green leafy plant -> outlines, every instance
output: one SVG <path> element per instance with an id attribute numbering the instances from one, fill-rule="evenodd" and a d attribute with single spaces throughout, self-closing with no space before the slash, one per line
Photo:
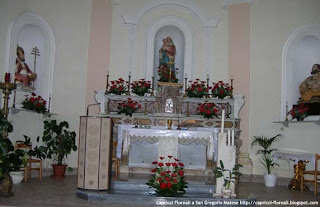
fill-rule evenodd
<path id="1" fill-rule="evenodd" d="M 76 134 L 74 131 L 70 131 L 68 130 L 69 126 L 68 122 L 64 121 L 59 123 L 58 124 L 56 120 L 53 120 L 49 121 L 44 121 L 44 130 L 42 140 L 45 144 L 46 145 L 44 149 L 44 151 L 47 157 L 51 159 L 54 158 L 52 157 L 57 158 L 57 162 L 58 166 L 64 164 L 62 163 L 65 156 L 66 157 L 70 154 L 72 150 L 75 151 L 77 150 L 77 146 L 75 144 L 75 140 Z"/>
<path id="2" fill-rule="evenodd" d="M 46 156 L 44 152 L 45 152 L 45 148 L 44 146 L 40 146 L 40 147 L 37 146 L 27 152 L 28 156 L 33 157 L 35 157 L 42 160 L 46 158 Z M 23 135 L 25 139 L 24 141 L 20 141 L 22 142 L 26 145 L 31 146 L 31 138 L 25 135 Z M 39 142 L 40 137 L 37 137 L 37 142 Z"/>
<path id="3" fill-rule="evenodd" d="M 161 162 L 155 161 L 151 164 L 155 164 L 155 168 L 150 172 L 156 173 L 155 174 L 146 184 L 151 187 L 148 188 L 154 188 L 157 195 L 164 196 L 172 196 L 177 195 L 179 191 L 180 192 L 185 193 L 185 188 L 189 188 L 187 186 L 187 182 L 185 182 L 184 177 L 184 172 L 183 170 L 184 164 L 178 161 L 180 160 L 176 158 L 173 158 L 173 156 L 168 156 L 169 160 L 167 163 L 162 162 L 163 158 L 165 157 L 160 157 Z"/>
<path id="4" fill-rule="evenodd" d="M 9 171 L 19 171 L 21 167 L 23 167 L 27 166 L 27 156 L 28 156 L 26 152 L 25 151 L 21 149 L 18 149 L 14 151 L 9 151 L 8 154 L 8 158 L 10 162 L 9 167 Z"/>
<path id="5" fill-rule="evenodd" d="M 268 174 L 271 174 L 271 168 L 275 166 L 275 165 L 279 166 L 274 160 L 272 157 L 273 153 L 278 150 L 277 149 L 273 149 L 271 148 L 272 144 L 278 141 L 282 138 L 282 135 L 281 134 L 277 134 L 277 135 L 271 138 L 269 138 L 265 136 L 254 136 L 254 138 L 251 143 L 251 148 L 252 150 L 253 146 L 258 146 L 262 148 L 261 150 L 257 150 L 256 155 L 261 154 L 262 156 L 262 160 L 260 160 L 261 162 L 266 168 L 268 172 Z"/>
<path id="6" fill-rule="evenodd" d="M 214 170 L 215 177 L 218 178 L 223 177 L 224 181 L 223 187 L 224 185 L 225 189 L 230 189 L 230 184 L 232 183 L 230 182 L 235 183 L 235 180 L 239 179 L 239 178 L 242 174 L 243 173 L 238 172 L 239 168 L 244 166 L 240 164 L 235 164 L 235 165 L 232 170 L 226 169 L 225 170 L 223 162 L 224 161 L 220 160 L 220 167 L 216 167 Z"/>
<path id="7" fill-rule="evenodd" d="M 9 133 L 13 131 L 13 127 L 11 123 L 6 119 L 0 111 L 0 178 L 2 178 L 5 174 L 9 172 L 10 166 L 10 162 L 11 164 L 9 157 L 10 152 L 14 151 L 14 147 L 11 141 L 7 138 L 8 134 Z"/>

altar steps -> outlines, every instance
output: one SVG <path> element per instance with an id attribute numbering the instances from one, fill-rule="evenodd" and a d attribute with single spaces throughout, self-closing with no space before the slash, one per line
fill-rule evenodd
<path id="1" fill-rule="evenodd" d="M 196 182 L 194 177 L 192 180 L 189 176 L 188 187 L 186 189 L 186 193 L 181 197 L 159 197 L 154 194 L 154 190 L 149 188 L 146 184 L 148 179 L 142 178 L 130 178 L 127 180 L 122 180 L 112 181 L 111 185 L 112 189 L 108 192 L 104 191 L 77 190 L 77 197 L 93 202 L 123 204 L 127 204 L 141 206 L 148 205 L 146 206 L 154 205 L 177 206 L 175 205 L 186 206 L 231 206 L 235 206 L 234 202 L 238 202 L 236 206 L 245 206 L 244 203 L 248 199 L 219 199 L 213 198 L 213 193 L 216 187 L 212 184 L 205 184 L 204 179 L 198 177 L 196 180 L 201 180 Z M 243 205 L 239 203 L 243 201 Z"/>

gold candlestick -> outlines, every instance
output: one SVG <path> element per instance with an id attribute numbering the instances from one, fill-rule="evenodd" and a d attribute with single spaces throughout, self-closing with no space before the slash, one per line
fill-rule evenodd
<path id="1" fill-rule="evenodd" d="M 106 90 L 105 94 L 106 93 L 107 94 L 108 93 L 109 81 L 109 76 L 111 75 L 108 74 L 106 75 L 107 77 Z"/>
<path id="2" fill-rule="evenodd" d="M 172 119 L 168 119 L 167 122 L 167 126 L 168 124 L 167 129 L 170 130 L 172 129 Z"/>
<path id="3" fill-rule="evenodd" d="M 234 80 L 232 75 L 230 81 L 231 79 L 231 93 L 230 97 L 232 100 L 233 96 L 233 80 Z"/>
<path id="4" fill-rule="evenodd" d="M 128 90 L 126 94 L 126 95 L 130 95 L 130 85 L 131 75 L 129 73 L 128 80 Z"/>
<path id="5" fill-rule="evenodd" d="M 16 84 L 8 82 L 3 82 L 5 83 L 0 83 L 0 87 L 3 91 L 4 97 L 4 105 L 2 110 L 2 114 L 3 114 L 5 118 L 7 118 L 9 111 L 8 102 L 10 98 L 11 91 L 16 89 Z"/>
<path id="6" fill-rule="evenodd" d="M 206 95 L 207 98 L 209 98 L 209 76 L 207 76 L 207 87 L 208 91 Z"/>
<path id="7" fill-rule="evenodd" d="M 151 96 L 154 96 L 154 79 L 155 77 L 153 75 L 152 80 L 152 87 Z"/>
<path id="8" fill-rule="evenodd" d="M 147 112 L 147 99 L 145 99 L 145 104 L 144 102 L 145 108 L 144 115 L 145 115 L 149 114 Z"/>
<path id="9" fill-rule="evenodd" d="M 187 97 L 187 89 L 188 91 L 187 82 L 187 77 L 185 77 L 185 92 L 184 97 Z"/>
<path id="10" fill-rule="evenodd" d="M 16 96 L 16 90 L 14 90 L 14 96 L 12 108 L 15 108 Z"/>

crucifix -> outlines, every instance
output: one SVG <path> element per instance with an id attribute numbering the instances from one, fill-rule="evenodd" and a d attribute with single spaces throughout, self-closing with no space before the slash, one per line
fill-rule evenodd
<path id="1" fill-rule="evenodd" d="M 40 56 L 39 51 L 39 50 L 36 45 L 32 50 L 31 54 L 34 55 L 34 73 L 36 73 L 36 57 L 39 56 Z"/>

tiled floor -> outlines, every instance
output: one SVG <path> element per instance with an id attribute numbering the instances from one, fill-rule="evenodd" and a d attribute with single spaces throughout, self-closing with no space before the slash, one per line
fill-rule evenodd
<path id="1" fill-rule="evenodd" d="M 50 207 L 66 207 L 77 206 L 81 207 L 106 206 L 110 207 L 123 206 L 134 206 L 136 205 L 114 204 L 91 203 L 76 197 L 76 176 L 68 176 L 63 180 L 54 180 L 48 177 L 46 177 L 41 181 L 34 179 L 29 180 L 28 182 L 14 185 L 13 191 L 15 195 L 9 198 L 0 198 L 0 206 L 15 206 Z M 292 191 L 280 186 L 273 188 L 266 188 L 263 184 L 253 183 L 241 183 L 239 190 L 239 197 L 242 198 L 254 197 L 259 201 L 288 201 L 292 200 L 299 201 L 318 201 L 319 204 L 314 206 L 320 206 L 320 197 L 320 193 L 315 197 L 313 196 L 313 192 L 306 192 Z M 268 205 L 269 206 L 280 206 L 281 205 Z"/>

